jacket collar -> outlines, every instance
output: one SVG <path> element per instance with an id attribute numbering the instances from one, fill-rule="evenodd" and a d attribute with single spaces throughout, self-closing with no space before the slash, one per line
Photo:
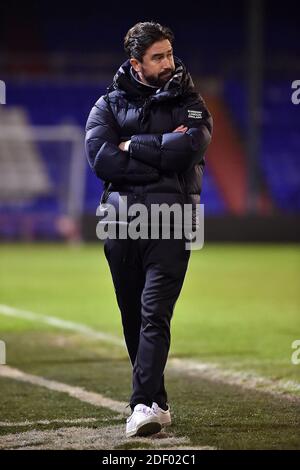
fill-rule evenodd
<path id="1" fill-rule="evenodd" d="M 182 61 L 178 58 L 174 56 L 175 66 L 175 71 L 170 79 L 160 88 L 153 87 L 143 83 L 135 78 L 131 70 L 132 68 L 129 59 L 124 62 L 120 67 L 114 77 L 113 82 L 108 88 L 108 92 L 115 90 L 117 90 L 128 98 L 137 99 L 148 99 L 151 101 L 164 101 L 194 91 L 194 85 L 191 77 Z"/>

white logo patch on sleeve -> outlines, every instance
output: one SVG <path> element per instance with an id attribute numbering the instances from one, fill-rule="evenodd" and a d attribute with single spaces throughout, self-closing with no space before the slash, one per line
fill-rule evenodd
<path id="1" fill-rule="evenodd" d="M 188 110 L 188 118 L 201 119 L 202 119 L 202 111 L 190 110 Z"/>

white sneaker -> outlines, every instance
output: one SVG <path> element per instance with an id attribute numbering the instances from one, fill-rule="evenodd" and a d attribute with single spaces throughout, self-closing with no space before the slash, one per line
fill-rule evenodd
<path id="1" fill-rule="evenodd" d="M 161 430 L 162 426 L 158 417 L 152 410 L 153 409 L 143 404 L 137 404 L 134 408 L 133 412 L 126 422 L 126 437 L 139 436 L 145 436 L 157 433 Z"/>
<path id="2" fill-rule="evenodd" d="M 163 426 L 167 426 L 171 425 L 171 417 L 169 405 L 167 410 L 165 410 L 161 409 L 156 402 L 153 402 L 152 406 L 152 410 L 154 414 L 156 414 L 159 419 L 161 425 Z"/>

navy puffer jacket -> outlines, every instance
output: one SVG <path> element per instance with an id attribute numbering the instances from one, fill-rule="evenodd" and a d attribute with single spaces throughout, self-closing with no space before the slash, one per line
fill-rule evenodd
<path id="1" fill-rule="evenodd" d="M 128 203 L 141 202 L 147 205 L 153 203 L 160 204 L 187 203 L 195 205 L 200 203 L 203 170 L 205 163 L 204 155 L 211 139 L 212 127 L 212 119 L 201 96 L 196 92 L 190 75 L 181 61 L 175 57 L 175 72 L 169 81 L 161 88 L 157 89 L 143 84 L 135 78 L 129 59 L 120 67 L 106 95 L 100 97 L 90 112 L 86 126 L 86 151 L 89 163 L 95 173 L 105 184 L 105 190 L 102 196 L 102 202 L 116 204 L 120 197 L 126 194 Z M 118 149 L 119 142 L 131 139 L 129 153 Z M 188 127 L 187 133 L 172 132 L 181 124 Z"/>

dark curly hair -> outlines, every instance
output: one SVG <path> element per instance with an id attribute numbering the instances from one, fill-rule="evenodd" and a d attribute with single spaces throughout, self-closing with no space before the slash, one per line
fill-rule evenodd
<path id="1" fill-rule="evenodd" d="M 134 58 L 141 62 L 143 61 L 143 57 L 147 49 L 154 43 L 161 40 L 168 39 L 172 45 L 174 41 L 174 35 L 172 31 L 167 27 L 163 26 L 155 22 L 151 21 L 149 22 L 140 22 L 134 25 L 127 33 L 124 39 L 124 51 L 128 54 L 129 58 Z"/>

